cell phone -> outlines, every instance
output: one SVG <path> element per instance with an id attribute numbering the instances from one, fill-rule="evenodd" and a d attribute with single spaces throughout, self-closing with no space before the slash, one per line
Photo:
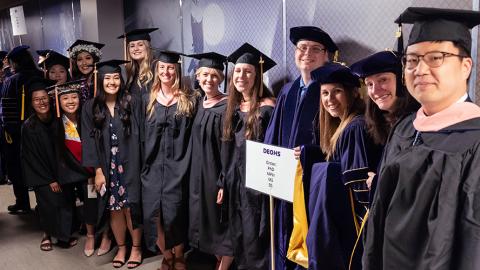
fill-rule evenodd
<path id="1" fill-rule="evenodd" d="M 89 199 L 92 198 L 97 198 L 97 194 L 95 189 L 95 185 L 93 184 L 88 184 L 87 187 L 87 195 Z"/>

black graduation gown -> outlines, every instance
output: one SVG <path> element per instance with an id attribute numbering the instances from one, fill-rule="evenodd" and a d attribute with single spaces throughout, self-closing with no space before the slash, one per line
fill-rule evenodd
<path id="1" fill-rule="evenodd" d="M 165 248 L 170 249 L 188 240 L 188 191 L 190 160 L 190 137 L 193 118 L 176 115 L 177 103 L 167 107 L 155 101 L 152 116 L 145 116 L 145 141 L 144 145 L 145 157 L 144 166 L 142 170 L 142 192 L 145 238 L 147 247 L 153 251 L 156 245 L 157 235 L 156 223 L 159 216 L 165 233 Z M 148 95 L 144 95 L 144 105 L 148 102 Z"/>
<path id="2" fill-rule="evenodd" d="M 117 131 L 119 152 L 119 162 L 124 168 L 123 178 L 125 182 L 132 221 L 134 228 L 138 227 L 142 224 L 141 207 L 141 189 L 140 174 L 142 163 L 140 132 L 140 121 L 141 105 L 135 97 L 131 96 L 130 107 L 131 105 L 131 133 L 128 137 L 124 134 L 123 125 L 120 119 L 119 112 L 119 104 L 115 104 L 115 111 L 113 119 L 106 108 L 106 116 L 102 130 L 98 130 L 94 129 L 92 109 L 94 99 L 88 100 L 83 107 L 82 112 L 81 136 L 82 144 L 82 165 L 85 167 L 101 168 L 106 179 L 106 185 L 107 193 L 103 196 L 97 195 L 98 200 L 98 209 L 97 226 L 102 225 L 105 220 L 106 215 L 105 211 L 107 206 L 109 195 L 111 154 L 110 133 L 109 123 L 111 119 Z"/>
<path id="3" fill-rule="evenodd" d="M 315 116 L 319 110 L 320 88 L 317 82 L 313 81 L 308 85 L 307 90 L 303 98 L 300 97 L 300 84 L 301 76 L 294 81 L 287 84 L 282 88 L 278 96 L 274 112 L 265 135 L 265 143 L 288 148 L 292 148 L 302 145 L 311 144 L 314 140 L 314 131 L 315 123 L 313 123 Z M 293 221 L 292 204 L 281 200 L 275 200 L 275 211 L 274 215 L 275 227 L 275 267 L 279 270 L 292 269 L 296 266 L 286 258 L 289 241 L 293 226 Z"/>
<path id="4" fill-rule="evenodd" d="M 135 95 L 140 99 L 144 94 L 148 93 L 148 89 L 151 89 L 151 86 L 153 82 L 153 78 L 148 84 L 144 85 L 138 85 L 137 78 L 138 74 L 136 74 L 132 81 L 127 87 L 128 91 L 132 94 Z"/>
<path id="5" fill-rule="evenodd" d="M 221 159 L 222 131 L 223 115 L 226 109 L 227 99 L 218 102 L 212 108 L 205 108 L 200 100 L 197 113 L 193 123 L 191 139 L 192 141 L 192 150 L 189 197 L 189 239 L 191 246 L 198 248 L 202 251 L 211 254 L 233 256 L 232 248 L 228 232 L 228 224 L 222 220 L 222 207 L 216 203 L 217 194 L 219 189 L 217 185 L 217 180 L 220 174 L 222 167 Z"/>
<path id="6" fill-rule="evenodd" d="M 480 190 L 480 170 L 478 165 L 480 161 L 480 117 L 457 123 L 436 132 L 425 132 L 417 133 L 412 123 L 416 116 L 412 114 L 399 123 L 392 134 L 385 151 L 376 192 L 368 221 L 367 234 L 363 262 L 365 270 L 384 269 L 429 269 L 441 270 L 445 269 L 466 270 L 480 269 L 480 210 L 479 206 Z"/>
<path id="7" fill-rule="evenodd" d="M 224 176 L 224 183 L 219 185 L 224 186 L 224 194 L 228 200 L 228 208 L 229 224 L 233 246 L 235 259 L 239 269 L 268 269 L 269 263 L 269 247 L 270 243 L 269 226 L 269 197 L 259 192 L 246 188 L 245 183 L 246 150 L 245 125 L 247 114 L 237 109 L 233 119 L 232 125 L 234 132 L 234 140 L 225 143 L 221 151 L 228 151 L 221 154 L 223 159 L 230 159 L 222 162 L 226 167 L 223 172 Z M 259 117 L 262 133 L 255 141 L 263 141 L 264 133 L 269 122 L 274 108 L 270 106 L 261 106 Z"/>
<path id="8" fill-rule="evenodd" d="M 77 184 L 78 191 L 83 201 L 83 208 L 84 212 L 83 216 L 84 220 L 83 221 L 87 224 L 95 225 L 97 222 L 97 199 L 93 198 L 88 198 L 87 184 L 89 178 L 94 178 L 95 175 L 93 169 L 90 170 L 82 166 L 81 162 L 72 154 L 65 144 L 65 131 L 62 118 L 57 118 L 54 124 L 55 144 L 56 144 L 57 170 L 58 180 L 62 185 L 69 184 Z M 79 134 L 81 134 L 81 121 L 79 121 L 77 127 Z"/>
<path id="9" fill-rule="evenodd" d="M 54 145 L 52 138 L 52 121 L 44 124 L 36 115 L 32 115 L 22 126 L 22 147 L 21 156 L 24 176 L 27 181 L 27 186 L 33 187 L 37 202 L 39 213 L 40 223 L 42 230 L 51 236 L 63 241 L 68 241 L 70 237 L 72 227 L 73 209 L 71 198 L 71 189 L 67 187 L 62 186 L 62 192 L 56 193 L 51 190 L 49 184 L 58 181 L 56 167 L 56 161 Z"/>

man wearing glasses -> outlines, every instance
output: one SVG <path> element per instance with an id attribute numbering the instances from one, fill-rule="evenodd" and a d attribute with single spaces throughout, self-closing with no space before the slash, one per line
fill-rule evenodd
<path id="1" fill-rule="evenodd" d="M 480 23 L 480 13 L 473 11 L 424 8 L 409 8 L 397 19 L 396 23 L 414 23 L 403 59 L 405 83 L 409 92 L 422 106 L 417 112 L 407 117 L 397 125 L 387 145 L 379 177 L 377 189 L 368 222 L 363 261 L 364 270 L 387 269 L 391 270 L 402 269 L 480 269 L 480 108 L 469 101 L 467 93 L 469 78 L 473 63 L 471 56 L 471 35 L 469 29 Z"/>
<path id="2" fill-rule="evenodd" d="M 315 127 L 314 119 L 319 110 L 320 91 L 319 85 L 311 79 L 310 72 L 322 66 L 328 61 L 330 53 L 334 53 L 339 49 L 328 34 L 319 28 L 311 26 L 299 26 L 290 29 L 290 39 L 295 47 L 295 63 L 300 73 L 299 77 L 284 86 L 278 95 L 275 110 L 266 132 L 265 143 L 290 148 L 296 148 L 300 152 L 300 146 L 313 143 Z M 292 204 L 282 201 L 276 201 L 275 210 L 275 262 L 276 269 L 293 269 L 296 265 L 286 259 L 289 241 L 293 226 Z"/>

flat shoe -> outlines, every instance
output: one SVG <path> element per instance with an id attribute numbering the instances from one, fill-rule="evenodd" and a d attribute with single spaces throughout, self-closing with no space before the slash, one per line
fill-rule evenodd
<path id="1" fill-rule="evenodd" d="M 45 237 L 41 240 L 40 249 L 43 251 L 49 251 L 53 250 L 52 242 L 51 241 L 50 237 Z"/>

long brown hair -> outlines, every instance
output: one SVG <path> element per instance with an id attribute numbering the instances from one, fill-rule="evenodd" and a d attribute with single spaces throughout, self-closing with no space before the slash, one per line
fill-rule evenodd
<path id="1" fill-rule="evenodd" d="M 142 59 L 140 65 L 136 61 L 132 59 L 128 50 L 129 43 L 127 46 L 127 60 L 130 61 L 125 67 L 127 76 L 127 86 L 130 87 L 134 82 L 140 87 L 145 85 L 149 83 L 154 77 L 152 69 L 153 55 L 152 49 L 149 40 L 141 40 L 146 48 L 146 56 Z"/>
<path id="2" fill-rule="evenodd" d="M 365 110 L 365 104 L 359 92 L 357 87 L 341 84 L 340 84 L 344 90 L 347 102 L 347 106 L 341 117 L 332 117 L 324 107 L 320 99 L 320 115 L 319 119 L 320 133 L 320 147 L 326 156 L 326 160 L 330 160 L 330 159 L 335 151 L 336 144 L 341 134 L 345 128 L 352 120 L 355 116 L 363 114 Z"/>
<path id="3" fill-rule="evenodd" d="M 181 83 L 180 65 L 175 63 L 175 81 L 172 87 L 173 92 L 174 92 L 178 99 L 177 106 L 176 115 L 190 117 L 193 115 L 196 105 L 197 98 L 199 95 L 198 91 L 193 91 L 187 87 L 185 83 Z M 156 73 L 153 84 L 149 93 L 149 101 L 146 108 L 146 113 L 150 118 L 153 114 L 154 110 L 154 105 L 156 101 L 156 94 L 160 91 L 161 87 L 161 82 L 158 75 Z M 155 61 L 155 66 L 161 61 Z M 157 68 L 154 69 L 158 72 Z M 180 84 L 182 86 L 180 89 Z"/>
<path id="4" fill-rule="evenodd" d="M 264 84 L 261 85 L 261 75 L 259 69 L 255 66 L 255 79 L 254 84 L 250 93 L 250 107 L 247 116 L 247 120 L 245 124 L 245 139 L 256 139 L 264 132 L 261 130 L 260 119 L 260 104 L 263 98 L 273 97 L 271 93 Z M 228 101 L 223 124 L 223 140 L 232 140 L 234 131 L 233 130 L 233 120 L 236 109 L 240 104 L 243 97 L 242 93 L 238 92 L 235 87 L 233 81 L 230 75 L 230 80 L 228 84 Z"/>

